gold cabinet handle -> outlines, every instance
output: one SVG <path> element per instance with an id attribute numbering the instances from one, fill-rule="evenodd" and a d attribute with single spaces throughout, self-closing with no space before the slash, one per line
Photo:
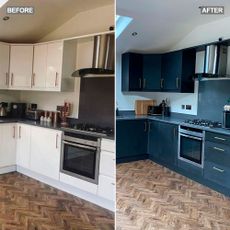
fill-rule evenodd
<path id="1" fill-rule="evenodd" d="M 219 172 L 223 173 L 224 171 L 224 170 L 214 166 L 213 169 Z"/>
<path id="2" fill-rule="evenodd" d="M 225 150 L 221 148 L 215 147 L 212 148 L 218 151 L 224 152 Z"/>
<path id="3" fill-rule="evenodd" d="M 226 139 L 218 137 L 214 137 L 214 139 L 225 141 L 226 141 Z"/>
<path id="4" fill-rule="evenodd" d="M 178 90 L 179 86 L 179 78 L 177 76 L 176 81 L 176 87 Z"/>

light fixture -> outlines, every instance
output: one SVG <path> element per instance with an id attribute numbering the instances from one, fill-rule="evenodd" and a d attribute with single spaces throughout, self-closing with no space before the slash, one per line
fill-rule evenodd
<path id="1" fill-rule="evenodd" d="M 133 32 L 132 35 L 133 36 L 137 36 L 138 33 L 137 32 Z"/>
<path id="2" fill-rule="evenodd" d="M 7 0 L 0 0 L 0 8 L 7 2 L 9 1 Z"/>

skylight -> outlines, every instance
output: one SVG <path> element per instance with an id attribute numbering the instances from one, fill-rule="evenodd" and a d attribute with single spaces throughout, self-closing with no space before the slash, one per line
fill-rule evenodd
<path id="1" fill-rule="evenodd" d="M 120 35 L 130 23 L 133 19 L 129 17 L 126 16 L 116 15 L 116 40 Z"/>

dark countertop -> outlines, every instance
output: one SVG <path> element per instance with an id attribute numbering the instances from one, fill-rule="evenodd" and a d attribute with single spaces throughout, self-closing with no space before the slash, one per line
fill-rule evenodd
<path id="1" fill-rule="evenodd" d="M 175 117 L 171 116 L 172 117 L 154 116 L 142 115 L 137 116 L 133 114 L 134 115 L 130 114 L 129 115 L 125 115 L 117 116 L 116 119 L 117 121 L 126 120 L 132 120 L 145 119 L 152 120 L 169 123 L 179 125 L 183 125 L 183 124 L 186 119 L 186 118 L 183 119 L 182 117 L 180 118 Z M 190 127 L 198 128 L 203 130 L 212 132 L 221 134 L 230 135 L 230 131 L 229 129 L 219 128 L 214 128 L 204 127 L 193 125 L 189 125 Z M 186 126 L 188 126 L 188 125 L 187 123 Z"/>
<path id="2" fill-rule="evenodd" d="M 23 119 L 7 118 L 4 118 L 0 119 L 0 124 L 7 123 L 20 123 L 35 126 L 40 127 L 47 128 L 60 131 L 65 131 L 65 128 L 68 128 L 68 126 L 63 126 L 59 123 L 55 124 L 51 123 L 36 121 L 29 120 L 27 119 Z M 98 136 L 96 137 L 103 138 L 113 140 L 114 138 L 114 136 L 105 136 L 98 134 L 91 134 L 94 136 Z"/>

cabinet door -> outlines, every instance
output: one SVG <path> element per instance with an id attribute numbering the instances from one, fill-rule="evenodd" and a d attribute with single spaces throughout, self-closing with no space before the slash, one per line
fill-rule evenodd
<path id="1" fill-rule="evenodd" d="M 149 121 L 148 132 L 149 130 L 148 141 L 148 152 L 149 156 L 154 158 L 158 159 L 160 154 L 161 142 L 159 135 L 160 131 L 160 126 L 158 121 Z"/>
<path id="2" fill-rule="evenodd" d="M 1 135 L 0 142 L 0 167 L 2 167 L 11 166 L 16 164 L 16 124 L 1 124 L 0 127 L 0 137 Z"/>
<path id="3" fill-rule="evenodd" d="M 0 89 L 4 89 L 8 88 L 9 74 L 9 53 L 10 55 L 9 45 L 1 43 L 0 44 Z"/>
<path id="4" fill-rule="evenodd" d="M 147 152 L 147 121 L 143 120 L 123 120 L 121 121 L 117 121 L 116 124 L 116 150 L 117 158 L 132 157 L 140 155 L 145 155 Z"/>
<path id="5" fill-rule="evenodd" d="M 160 91 L 161 89 L 161 55 L 155 54 L 147 54 L 143 55 L 143 90 L 146 91 Z"/>
<path id="6" fill-rule="evenodd" d="M 63 42 L 52 42 L 54 43 L 49 43 L 47 49 L 47 69 L 46 84 L 46 88 L 56 90 L 60 90 L 61 84 L 62 67 L 63 47 Z"/>
<path id="7" fill-rule="evenodd" d="M 38 173 L 57 180 L 59 179 L 60 164 L 61 142 L 61 132 L 59 131 L 53 130 L 37 127 L 31 127 L 31 153 L 30 166 L 31 170 L 32 170 Z"/>
<path id="8" fill-rule="evenodd" d="M 33 46 L 31 45 L 13 45 L 11 46 L 10 65 L 10 87 L 13 88 L 17 89 L 24 88 L 30 88 L 31 86 L 32 73 L 33 53 Z"/>
<path id="9" fill-rule="evenodd" d="M 16 161 L 17 159 L 17 165 L 21 166 L 25 168 L 29 168 L 30 164 L 30 140 L 31 130 L 31 126 L 23 124 L 18 124 L 17 127 L 17 134 L 18 132 L 17 139 L 17 156 Z"/>
<path id="10" fill-rule="evenodd" d="M 98 195 L 106 199 L 110 200 L 115 201 L 116 188 L 115 183 L 115 179 L 113 178 L 102 175 L 100 175 L 99 178 L 98 191 Z"/>
<path id="11" fill-rule="evenodd" d="M 35 89 L 44 89 L 46 86 L 47 65 L 47 44 L 39 44 L 34 46 L 34 53 L 33 68 L 33 72 L 32 87 Z"/>
<path id="12" fill-rule="evenodd" d="M 175 51 L 177 52 L 173 52 L 165 54 L 162 57 L 162 72 L 163 86 L 163 90 L 166 91 L 171 91 L 175 92 L 180 91 L 181 84 L 182 64 L 182 51 Z"/>
<path id="13" fill-rule="evenodd" d="M 143 79 L 142 68 L 142 56 L 141 54 L 131 53 L 126 53 L 122 55 L 122 91 L 142 91 L 142 84 Z"/>

